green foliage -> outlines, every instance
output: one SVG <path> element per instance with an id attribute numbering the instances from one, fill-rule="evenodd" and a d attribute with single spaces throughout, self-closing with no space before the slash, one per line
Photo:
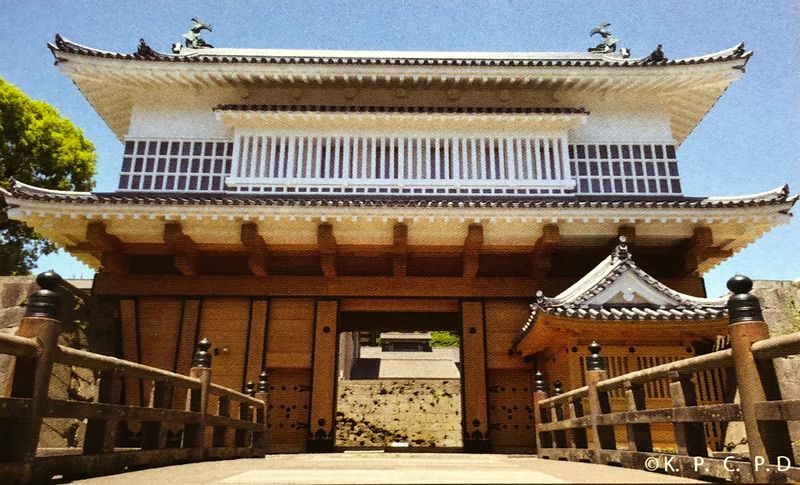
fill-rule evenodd
<path id="1" fill-rule="evenodd" d="M 431 347 L 460 347 L 460 341 L 459 337 L 456 333 L 447 331 L 431 331 Z"/>
<path id="2" fill-rule="evenodd" d="M 32 100 L 17 88 L 0 77 L 0 187 L 8 189 L 11 178 L 40 187 L 52 189 L 86 191 L 94 186 L 93 178 L 96 156 L 92 143 L 85 138 L 81 130 L 59 114 L 55 108 L 45 102 Z M 5 200 L 0 200 L 0 275 L 13 275 L 28 274 L 39 256 L 53 252 L 56 248 L 52 243 L 37 235 L 33 230 L 22 223 L 8 219 Z"/>

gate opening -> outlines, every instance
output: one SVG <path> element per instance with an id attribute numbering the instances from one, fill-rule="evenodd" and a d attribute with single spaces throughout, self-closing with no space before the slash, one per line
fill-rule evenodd
<path id="1" fill-rule="evenodd" d="M 340 313 L 337 360 L 335 448 L 339 450 L 360 449 L 381 449 L 393 451 L 460 451 L 463 445 L 463 415 L 460 320 L 459 313 L 443 312 L 395 312 L 362 311 Z"/>

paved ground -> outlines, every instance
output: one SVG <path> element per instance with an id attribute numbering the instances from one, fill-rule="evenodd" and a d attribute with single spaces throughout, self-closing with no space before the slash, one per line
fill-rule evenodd
<path id="1" fill-rule="evenodd" d="M 190 464 L 139 471 L 73 482 L 84 484 L 128 484 L 137 485 L 165 483 L 176 485 L 204 484 L 351 484 L 492 483 L 685 483 L 691 480 L 648 472 L 581 463 L 571 463 L 537 459 L 531 456 L 513 455 L 498 455 L 383 453 L 358 452 L 359 453 L 287 455 L 271 455 L 263 459 L 246 459 Z"/>

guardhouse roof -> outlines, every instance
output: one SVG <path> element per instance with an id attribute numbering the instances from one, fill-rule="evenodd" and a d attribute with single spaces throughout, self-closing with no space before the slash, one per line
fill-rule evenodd
<path id="1" fill-rule="evenodd" d="M 586 327 L 586 323 L 602 321 L 625 325 L 625 322 L 644 322 L 663 321 L 676 322 L 689 321 L 693 322 L 702 321 L 718 324 L 727 317 L 727 297 L 705 298 L 685 294 L 670 288 L 648 274 L 635 263 L 624 237 L 620 237 L 620 242 L 613 252 L 577 282 L 554 297 L 547 297 L 538 290 L 535 302 L 531 304 L 530 316 L 515 339 L 512 349 L 516 349 L 526 340 L 539 340 L 535 336 L 529 337 L 537 325 L 545 325 L 553 329 L 565 330 Z M 539 349 L 538 345 L 528 342 L 527 348 Z M 594 327 L 596 332 L 601 327 Z"/>

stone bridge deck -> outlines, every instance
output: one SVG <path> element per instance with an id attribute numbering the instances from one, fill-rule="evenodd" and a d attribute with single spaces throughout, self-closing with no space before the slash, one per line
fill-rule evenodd
<path id="1" fill-rule="evenodd" d="M 684 483 L 693 481 L 680 477 L 592 464 L 543 460 L 528 455 L 483 455 L 440 453 L 384 453 L 358 452 L 335 454 L 271 455 L 263 459 L 244 459 L 190 464 L 136 471 L 74 482 L 85 484 L 132 484 L 159 483 L 185 485 L 192 484 L 320 484 L 345 483 L 352 484 L 489 483 Z"/>

